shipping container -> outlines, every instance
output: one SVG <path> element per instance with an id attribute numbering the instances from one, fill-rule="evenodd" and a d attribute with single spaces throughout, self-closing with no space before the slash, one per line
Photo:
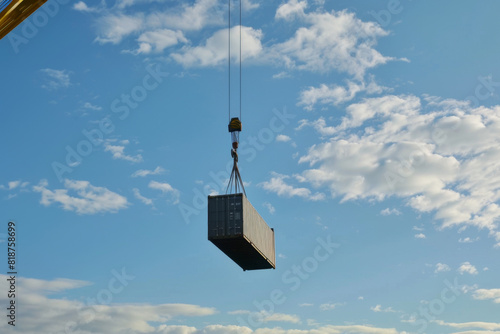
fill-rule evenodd
<path id="1" fill-rule="evenodd" d="M 244 270 L 268 269 L 275 268 L 275 253 L 274 230 L 270 228 L 251 204 L 243 193 L 235 194 L 213 196 L 208 196 L 208 239 Z"/>

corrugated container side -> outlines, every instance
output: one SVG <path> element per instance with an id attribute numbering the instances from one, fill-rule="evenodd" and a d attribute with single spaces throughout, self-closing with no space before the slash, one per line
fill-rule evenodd
<path id="1" fill-rule="evenodd" d="M 251 204 L 245 196 L 242 196 L 243 208 L 243 233 L 268 260 L 275 266 L 275 255 L 274 232 L 267 224 Z"/>

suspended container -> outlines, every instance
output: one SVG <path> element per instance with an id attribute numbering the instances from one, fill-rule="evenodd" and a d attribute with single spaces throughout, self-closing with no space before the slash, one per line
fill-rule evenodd
<path id="1" fill-rule="evenodd" d="M 270 228 L 251 204 L 243 193 L 212 196 L 208 196 L 208 239 L 223 252 L 244 270 L 271 269 L 275 269 L 275 253 L 274 230 Z"/>

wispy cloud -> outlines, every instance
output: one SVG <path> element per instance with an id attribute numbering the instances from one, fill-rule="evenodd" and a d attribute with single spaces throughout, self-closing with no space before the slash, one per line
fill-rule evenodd
<path id="1" fill-rule="evenodd" d="M 369 308 L 374 312 L 392 313 L 398 312 L 391 307 L 384 308 L 379 304 L 374 307 Z"/>
<path id="2" fill-rule="evenodd" d="M 391 208 L 388 208 L 381 210 L 380 214 L 384 216 L 395 215 L 401 215 L 401 212 L 395 208 L 389 209 Z"/>
<path id="3" fill-rule="evenodd" d="M 197 0 L 191 4 L 180 3 L 177 7 L 170 4 L 163 6 L 154 6 L 152 10 L 147 10 L 143 7 L 134 8 L 133 14 L 128 8 L 147 2 L 155 2 L 151 0 L 120 0 L 111 7 L 107 7 L 105 3 L 95 7 L 90 7 L 82 1 L 75 4 L 72 9 L 82 12 L 93 13 L 97 32 L 96 42 L 103 44 L 109 43 L 114 44 L 120 44 L 124 39 L 132 36 L 137 39 L 139 45 L 134 54 L 148 54 L 152 52 L 160 52 L 169 46 L 188 41 L 183 37 L 184 32 L 196 31 L 211 26 L 219 26 L 223 24 L 221 8 L 217 0 Z M 247 3 L 251 8 L 256 6 L 252 3 Z"/>
<path id="4" fill-rule="evenodd" d="M 300 319 L 297 315 L 293 315 L 280 313 L 273 313 L 271 314 L 263 317 L 263 321 L 266 322 L 283 322 L 296 323 L 300 323 Z"/>
<path id="5" fill-rule="evenodd" d="M 437 263 L 436 266 L 435 273 L 446 272 L 450 271 L 451 269 L 447 264 L 439 263 Z"/>
<path id="6" fill-rule="evenodd" d="M 11 181 L 7 183 L 7 186 L 1 185 L 0 184 L 0 189 L 12 190 L 20 188 L 24 188 L 28 186 L 29 184 L 29 182 L 24 182 L 20 180 L 14 180 L 16 181 Z"/>
<path id="7" fill-rule="evenodd" d="M 346 87 L 340 86 L 335 84 L 331 85 L 322 84 L 318 87 L 311 87 L 301 92 L 298 104 L 303 106 L 307 110 L 312 110 L 316 104 L 336 106 L 343 103 L 350 101 L 356 97 L 359 93 L 365 92 L 368 94 L 379 94 L 385 91 L 390 91 L 387 87 L 380 86 L 376 84 L 372 76 L 367 83 L 364 80 L 357 82 L 351 80 L 347 81 Z"/>
<path id="8" fill-rule="evenodd" d="M 64 182 L 65 189 L 58 189 L 52 190 L 48 189 L 48 182 L 44 179 L 37 185 L 33 187 L 33 191 L 41 193 L 41 198 L 40 203 L 45 206 L 49 206 L 55 203 L 59 203 L 64 210 L 73 211 L 79 214 L 93 214 L 111 212 L 116 212 L 127 207 L 129 204 L 126 197 L 122 196 L 103 187 L 97 187 L 92 185 L 87 181 L 76 181 L 66 179 Z"/>
<path id="9" fill-rule="evenodd" d="M 160 29 L 146 32 L 141 34 L 137 40 L 139 44 L 138 50 L 130 51 L 125 51 L 136 55 L 141 54 L 160 53 L 164 51 L 165 49 L 180 43 L 187 43 L 188 41 L 184 36 L 184 34 L 180 31 L 176 31 L 168 29 Z"/>
<path id="10" fill-rule="evenodd" d="M 314 201 L 323 200 L 325 199 L 325 195 L 321 193 L 312 193 L 310 189 L 304 188 L 295 187 L 286 183 L 285 180 L 291 178 L 288 176 L 276 173 L 273 173 L 273 177 L 268 181 L 263 182 L 258 185 L 265 190 L 275 193 L 279 196 L 286 197 L 299 197 Z"/>
<path id="11" fill-rule="evenodd" d="M 500 304 L 500 289 L 479 289 L 474 292 L 473 297 L 474 299 L 481 300 L 492 300 L 496 303 Z"/>
<path id="12" fill-rule="evenodd" d="M 439 320 L 435 320 L 434 322 L 441 326 L 446 326 L 454 328 L 465 329 L 470 328 L 477 329 L 488 330 L 488 332 L 483 331 L 461 332 L 464 333 L 471 333 L 469 334 L 475 333 L 479 334 L 484 333 L 484 334 L 493 333 L 499 333 L 497 332 L 489 332 L 495 330 L 500 330 L 500 323 L 482 322 L 474 322 L 454 323 L 450 323 Z"/>
<path id="13" fill-rule="evenodd" d="M 319 309 L 322 311 L 326 311 L 336 309 L 337 307 L 343 305 L 339 303 L 324 303 L 319 306 Z"/>
<path id="14" fill-rule="evenodd" d="M 467 273 L 473 275 L 477 275 L 478 273 L 478 272 L 475 266 L 474 266 L 469 262 L 465 262 L 461 264 L 462 265 L 458 268 L 458 272 L 463 275 L 465 273 Z"/>
<path id="15" fill-rule="evenodd" d="M 228 28 L 215 32 L 211 37 L 207 39 L 204 45 L 192 47 L 190 46 L 182 48 L 181 52 L 176 52 L 171 55 L 174 60 L 187 67 L 199 66 L 203 67 L 208 66 L 215 66 L 226 63 L 228 58 Z M 242 37 L 246 42 L 242 45 L 242 61 L 251 58 L 255 58 L 259 56 L 263 48 L 261 42 L 263 35 L 261 30 L 250 28 L 252 27 L 241 27 Z M 239 26 L 231 28 L 232 41 L 231 39 L 232 57 L 239 62 L 239 34 L 240 28 Z"/>
<path id="16" fill-rule="evenodd" d="M 131 175 L 133 177 L 144 177 L 152 175 L 159 175 L 164 173 L 165 171 L 165 169 L 159 166 L 152 170 L 142 170 L 144 169 L 138 170 Z"/>
<path id="17" fill-rule="evenodd" d="M 89 102 L 85 102 L 83 106 L 84 109 L 98 111 L 102 110 L 102 107 L 95 105 L 93 105 L 93 104 Z"/>
<path id="18" fill-rule="evenodd" d="M 66 88 L 71 85 L 70 74 L 67 70 L 58 70 L 47 68 L 39 70 L 44 74 L 45 78 L 45 82 L 42 86 L 45 90 L 54 91 L 62 88 Z"/>
<path id="19" fill-rule="evenodd" d="M 104 143 L 104 151 L 106 152 L 110 152 L 112 155 L 113 159 L 123 160 L 128 161 L 134 163 L 138 163 L 143 161 L 143 158 L 141 154 L 138 154 L 134 156 L 125 154 L 125 147 L 129 144 L 129 140 L 123 140 L 118 143 L 122 145 L 113 145 L 110 143 L 114 142 L 109 140 Z"/>
<path id="20" fill-rule="evenodd" d="M 281 142 L 287 142 L 291 141 L 291 138 L 289 136 L 281 134 L 280 134 L 276 136 L 276 141 Z"/>
<path id="21" fill-rule="evenodd" d="M 133 187 L 133 191 L 135 198 L 139 199 L 143 204 L 154 207 L 154 203 L 152 199 L 147 198 L 141 195 L 141 194 L 139 190 L 140 189 L 134 188 Z"/>
<path id="22" fill-rule="evenodd" d="M 276 210 L 275 211 L 275 207 L 272 204 L 268 202 L 265 202 L 264 201 L 263 206 L 267 208 L 270 214 L 274 214 Z"/>
<path id="23" fill-rule="evenodd" d="M 478 237 L 474 238 L 466 237 L 465 238 L 461 238 L 457 241 L 460 243 L 472 243 L 480 240 L 480 238 Z"/>
<path id="24" fill-rule="evenodd" d="M 173 204 L 175 204 L 179 203 L 180 194 L 179 190 L 178 190 L 174 188 L 168 183 L 163 183 L 155 181 L 151 181 L 148 186 L 148 187 L 152 189 L 159 190 L 163 193 L 166 194 L 170 194 L 172 197 Z"/>

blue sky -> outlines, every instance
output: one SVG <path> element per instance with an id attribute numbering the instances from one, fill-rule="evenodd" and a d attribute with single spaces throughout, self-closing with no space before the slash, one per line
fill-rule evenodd
<path id="1" fill-rule="evenodd" d="M 2 160 L 0 199 L 3 221 L 14 220 L 18 226 L 19 307 L 17 333 L 308 333 L 463 333 L 500 333 L 499 201 L 500 197 L 500 90 L 498 1 L 323 1 L 319 0 L 243 1 L 241 172 L 249 200 L 276 232 L 277 270 L 244 272 L 207 240 L 206 195 L 225 192 L 231 142 L 228 132 L 227 1 L 128 0 L 72 2 L 51 0 L 0 42 L 3 67 L 0 132 Z M 231 116 L 239 116 L 238 1 L 233 4 Z M 7 290 L 5 275 L 1 275 L 0 288 Z M 1 330 L 14 331 L 2 320 Z M 0 234 L 4 246 L 7 227 Z"/>

